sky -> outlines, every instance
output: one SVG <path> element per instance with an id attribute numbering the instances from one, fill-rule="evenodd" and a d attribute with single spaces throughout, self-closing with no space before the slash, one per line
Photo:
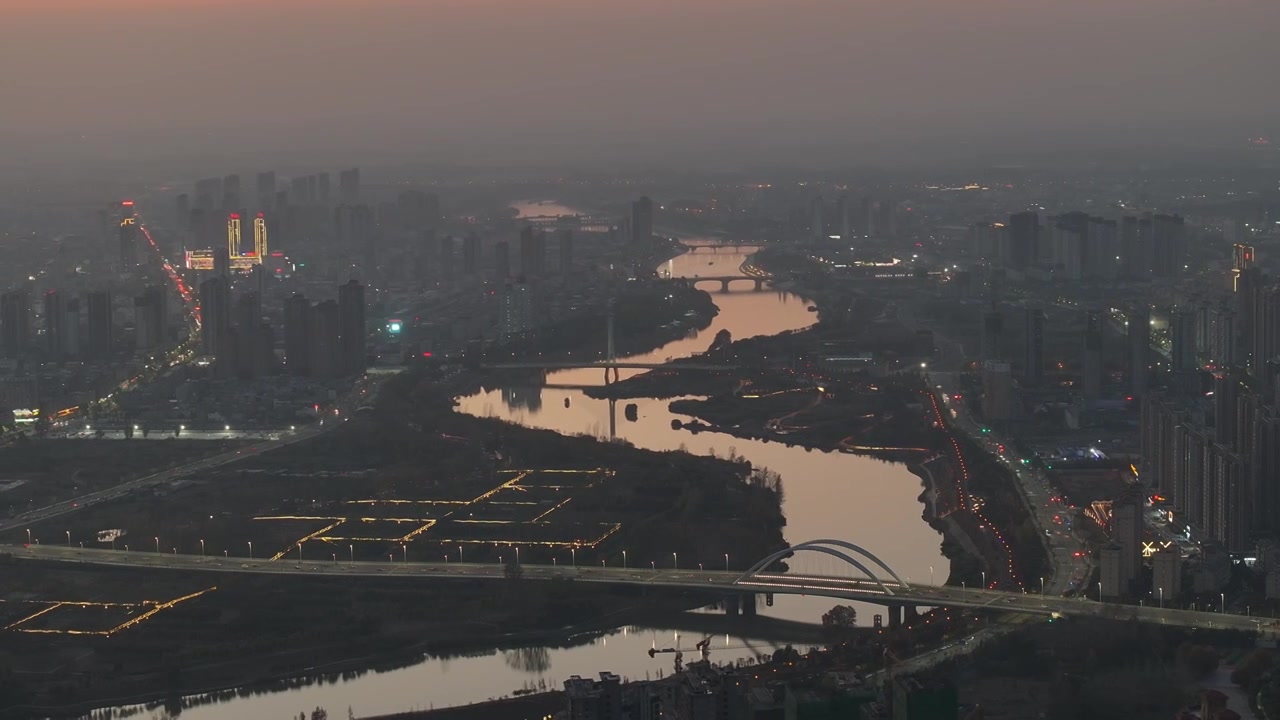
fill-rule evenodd
<path id="1" fill-rule="evenodd" d="M 1275 0 L 399 0 L 0 0 L 9 31 L 0 47 L 0 152 L 29 161 L 57 158 L 271 157 L 293 162 L 342 162 L 377 157 L 469 164 L 573 163 L 741 164 L 793 161 L 840 165 L 866 160 L 920 159 L 961 149 L 1007 154 L 1047 147 L 1150 145 L 1229 145 L 1272 132 L 1280 123 L 1278 86 L 1280 3 Z"/>

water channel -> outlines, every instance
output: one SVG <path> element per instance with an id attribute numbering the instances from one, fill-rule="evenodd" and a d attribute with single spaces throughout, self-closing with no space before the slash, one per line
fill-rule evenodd
<path id="1" fill-rule="evenodd" d="M 940 535 L 921 520 L 920 481 L 903 466 L 846 454 L 820 452 L 709 433 L 672 430 L 668 401 L 639 400 L 637 421 L 616 420 L 617 435 L 640 447 L 665 451 L 683 446 L 691 453 L 727 455 L 731 448 L 757 465 L 766 466 L 783 474 L 787 541 L 794 543 L 817 538 L 845 538 L 871 550 L 907 579 L 945 581 L 948 566 L 940 551 Z M 541 681 L 554 688 L 571 675 L 591 676 L 604 669 L 635 680 L 671 672 L 671 655 L 648 656 L 650 646 L 673 646 L 675 633 L 671 630 L 628 628 L 573 648 L 502 652 L 448 660 L 428 659 L 404 669 L 365 675 L 341 682 L 244 697 L 186 709 L 181 717 L 202 720 L 292 717 L 321 705 L 336 717 L 350 707 L 357 717 L 471 703 L 505 695 Z M 639 357 L 656 361 L 703 351 L 718 331 L 727 329 L 735 339 L 804 328 L 816 318 L 800 297 L 774 291 L 751 292 L 743 282 L 731 293 L 713 295 L 720 312 L 708 329 Z M 593 400 L 577 390 L 522 390 L 518 404 L 509 402 L 514 393 L 497 389 L 462 398 L 460 409 L 471 414 L 500 417 L 526 426 L 607 436 L 610 410 L 608 401 Z M 750 248 L 686 254 L 669 261 L 663 269 L 678 277 L 734 275 L 751 254 Z M 830 599 L 780 596 L 773 607 L 760 607 L 761 614 L 813 623 L 834 604 Z M 713 641 L 712 660 L 722 662 L 774 650 L 775 643 L 720 636 Z M 601 370 L 552 372 L 547 382 L 563 384 L 602 384 Z M 797 566 L 805 571 L 845 572 L 822 555 Z M 859 607 L 859 623 L 870 624 L 875 607 Z M 698 638 L 686 636 L 679 645 L 691 647 Z M 540 393 L 540 402 L 530 402 L 529 392 Z M 717 292 L 720 283 L 707 284 L 708 291 Z"/>

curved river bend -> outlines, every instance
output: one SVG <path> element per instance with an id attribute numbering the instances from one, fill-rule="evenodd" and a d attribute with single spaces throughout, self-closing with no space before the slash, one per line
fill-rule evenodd
<path id="1" fill-rule="evenodd" d="M 903 466 L 846 454 L 820 452 L 705 432 L 697 434 L 674 429 L 668 401 L 639 400 L 637 421 L 616 418 L 617 435 L 644 449 L 669 450 L 684 446 L 690 453 L 728 455 L 731 448 L 753 463 L 782 473 L 787 540 L 793 544 L 818 537 L 848 539 L 874 552 L 907 579 L 946 578 L 948 564 L 940 552 L 940 535 L 922 521 L 921 482 Z M 183 719 L 287 718 L 320 706 L 337 715 L 350 707 L 358 717 L 464 704 L 502 696 L 540 682 L 554 688 L 571 675 L 591 676 L 604 669 L 635 680 L 670 672 L 671 655 L 648 656 L 647 649 L 675 645 L 673 631 L 629 628 L 574 648 L 506 652 L 446 660 L 428 659 L 409 667 L 328 684 L 237 698 L 183 710 Z M 563 432 L 607 435 L 610 421 L 608 401 L 591 399 L 578 390 L 541 389 L 508 393 L 495 389 L 461 399 L 460 411 Z M 713 295 L 720 312 L 708 329 L 639 357 L 656 362 L 705 350 L 714 334 L 725 328 L 736 339 L 803 328 L 815 321 L 802 298 L 778 292 L 751 292 L 745 291 Z M 751 249 L 686 254 L 666 263 L 663 269 L 678 277 L 737 275 Z M 760 614 L 814 623 L 833 603 L 830 599 L 778 596 L 773 607 L 760 606 Z M 713 643 L 712 660 L 722 662 L 773 649 L 774 643 L 720 636 Z M 550 373 L 549 383 L 591 385 L 604 381 L 600 370 Z M 792 561 L 807 571 L 845 572 L 824 556 Z M 869 625 L 873 607 L 863 607 L 860 620 Z M 679 643 L 691 647 L 693 638 Z"/>

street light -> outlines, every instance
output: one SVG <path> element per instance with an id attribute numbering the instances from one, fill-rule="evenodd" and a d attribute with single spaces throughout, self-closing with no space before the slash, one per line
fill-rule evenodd
<path id="1" fill-rule="evenodd" d="M 518 546 L 513 546 L 515 553 L 515 563 L 518 567 L 520 565 L 519 550 Z"/>
<path id="2" fill-rule="evenodd" d="M 623 549 L 622 553 L 623 563 L 623 569 L 625 570 L 627 567 L 627 551 Z"/>
<path id="3" fill-rule="evenodd" d="M 934 570 L 933 566 L 929 566 L 930 576 L 930 584 L 932 587 L 935 583 L 934 582 Z"/>
<path id="4" fill-rule="evenodd" d="M 1041 575 L 1040 580 L 1041 594 L 1043 595 L 1045 592 L 1045 586 L 1044 577 L 1042 576 Z"/>
<path id="5" fill-rule="evenodd" d="M 672 552 L 673 562 L 673 569 L 678 569 L 678 557 L 676 552 Z"/>
<path id="6" fill-rule="evenodd" d="M 205 541 L 204 539 L 200 539 L 201 553 L 202 558 L 206 557 L 205 556 Z"/>
<path id="7" fill-rule="evenodd" d="M 574 569 L 576 569 L 576 548 L 571 548 L 571 558 L 572 564 Z"/>
<path id="8" fill-rule="evenodd" d="M 459 562 L 462 563 L 463 561 L 463 546 L 459 544 L 458 548 L 459 552 Z"/>
<path id="9" fill-rule="evenodd" d="M 1225 593 L 1220 593 L 1220 613 L 1225 615 Z"/>
<path id="10" fill-rule="evenodd" d="M 407 565 L 407 546 L 405 543 L 401 543 L 403 558 L 403 562 Z"/>
<path id="11" fill-rule="evenodd" d="M 159 553 L 159 545 L 158 536 L 154 537 L 156 552 Z"/>
<path id="12" fill-rule="evenodd" d="M 67 540 L 67 545 L 69 549 L 71 546 L 71 534 L 69 530 L 65 531 L 65 532 Z"/>
<path id="13" fill-rule="evenodd" d="M 249 554 L 249 559 L 252 560 L 253 558 L 253 546 L 251 541 L 247 541 Z"/>
<path id="14" fill-rule="evenodd" d="M 1159 592 L 1160 608 L 1163 609 L 1163 587 L 1159 587 Z"/>
<path id="15" fill-rule="evenodd" d="M 298 545 L 299 557 L 299 563 L 303 562 L 303 542 L 299 541 Z"/>
<path id="16" fill-rule="evenodd" d="M 26 531 L 28 539 L 28 545 L 32 544 L 32 538 L 31 529 L 27 528 Z"/>
<path id="17" fill-rule="evenodd" d="M 725 552 L 724 556 L 725 560 L 725 568 L 726 572 L 730 570 L 729 554 Z"/>
<path id="18" fill-rule="evenodd" d="M 1098 588 L 1098 596 L 1099 602 L 1102 602 L 1102 584 L 1099 580 L 1097 584 Z"/>
<path id="19" fill-rule="evenodd" d="M 988 587 L 986 577 L 986 572 L 982 570 L 982 576 L 983 588 L 985 589 Z"/>
<path id="20" fill-rule="evenodd" d="M 354 567 L 354 545 L 349 543 L 349 550 L 351 561 L 351 566 Z"/>

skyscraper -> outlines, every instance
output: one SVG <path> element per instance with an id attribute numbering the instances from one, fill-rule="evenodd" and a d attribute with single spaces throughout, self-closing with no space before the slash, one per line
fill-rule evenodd
<path id="1" fill-rule="evenodd" d="M 301 294 L 296 294 L 284 302 L 285 363 L 289 374 L 298 377 L 306 377 L 310 375 L 310 335 L 312 326 L 310 302 Z"/>
<path id="2" fill-rule="evenodd" d="M 1009 256 L 1005 263 L 1012 267 L 1023 268 L 1034 263 L 1038 255 L 1039 239 L 1040 235 L 1039 216 L 1034 212 L 1028 211 L 1011 215 L 1008 223 L 1009 231 Z"/>
<path id="3" fill-rule="evenodd" d="M 500 336 L 503 340 L 509 340 L 520 337 L 529 331 L 532 327 L 531 316 L 531 288 L 526 283 L 503 283 L 499 298 L 500 306 L 499 310 Z"/>
<path id="4" fill-rule="evenodd" d="M 340 318 L 340 370 L 343 375 L 353 375 L 362 374 L 366 367 L 366 350 L 367 336 L 365 312 L 364 288 L 358 281 L 352 280 L 339 288 L 339 297 L 338 301 Z"/>
<path id="5" fill-rule="evenodd" d="M 980 351 L 982 360 L 986 361 L 1004 359 L 1003 322 L 1003 316 L 994 304 L 984 310 L 982 314 L 982 330 Z"/>
<path id="6" fill-rule="evenodd" d="M 66 298 L 63 292 L 51 289 L 45 292 L 43 299 L 43 311 L 45 326 L 45 341 L 47 356 L 55 360 L 65 359 L 65 336 L 64 325 L 65 321 L 64 308 Z"/>
<path id="7" fill-rule="evenodd" d="M 0 295 L 0 344 L 7 357 L 19 357 L 29 351 L 31 334 L 31 301 L 29 293 L 25 290 L 16 290 Z"/>
<path id="8" fill-rule="evenodd" d="M 1184 272 L 1188 247 L 1184 219 L 1179 215 L 1155 215 L 1148 220 L 1144 217 L 1144 222 L 1150 222 L 1151 252 L 1153 263 L 1153 273 L 1158 277 L 1173 277 Z"/>
<path id="9" fill-rule="evenodd" d="M 312 377 L 329 378 L 341 375 L 340 336 L 340 311 L 338 303 L 331 299 L 314 305 L 310 314 L 311 322 L 309 334 L 309 354 L 308 367 Z"/>
<path id="10" fill-rule="evenodd" d="M 229 279 L 224 275 L 217 274 L 200 284 L 201 340 L 202 355 L 216 359 L 220 364 L 228 359 L 231 327 L 231 303 Z"/>
<path id="11" fill-rule="evenodd" d="M 360 198 L 360 170 L 357 168 L 341 171 L 339 177 L 339 202 L 346 204 L 353 204 L 359 202 Z"/>
<path id="12" fill-rule="evenodd" d="M 1086 407 L 1091 410 L 1095 408 L 1100 396 L 1102 373 L 1103 314 L 1101 310 L 1093 309 L 1086 312 L 1086 322 L 1084 342 L 1084 351 L 1082 389 Z"/>
<path id="13" fill-rule="evenodd" d="M 462 266 L 463 275 L 474 276 L 478 270 L 478 261 L 480 250 L 480 237 L 475 233 L 470 233 L 463 239 Z"/>
<path id="14" fill-rule="evenodd" d="M 1198 364 L 1196 360 L 1197 350 L 1195 339 L 1195 315 L 1181 308 L 1177 308 L 1170 314 L 1171 362 L 1171 371 L 1176 375 L 1184 375 L 1198 369 Z"/>
<path id="15" fill-rule="evenodd" d="M 118 244 L 120 268 L 126 272 L 133 269 L 138 265 L 138 254 L 137 221 L 133 201 L 124 201 L 121 206 L 121 218 L 119 223 Z"/>
<path id="16" fill-rule="evenodd" d="M 237 209 L 241 207 L 241 189 L 240 176 L 235 174 L 224 177 L 222 187 L 223 191 L 222 204 L 222 209 L 227 212 Z"/>
<path id="17" fill-rule="evenodd" d="M 503 240 L 496 243 L 494 247 L 494 279 L 498 282 L 503 282 L 510 278 L 511 274 L 510 259 L 510 250 L 508 241 Z"/>
<path id="18" fill-rule="evenodd" d="M 1140 397 L 1146 392 L 1148 385 L 1150 358 L 1150 310 L 1144 306 L 1137 306 L 1128 313 L 1127 339 L 1128 343 L 1128 365 L 1127 370 L 1130 392 L 1134 397 Z"/>
<path id="19" fill-rule="evenodd" d="M 1027 308 L 1026 313 L 1026 320 L 1024 352 L 1023 379 L 1024 386 L 1032 387 L 1040 385 L 1043 379 L 1043 361 L 1045 313 L 1041 308 Z"/>
<path id="20" fill-rule="evenodd" d="M 525 226 L 521 232 L 519 240 L 519 248 L 521 259 L 521 273 L 527 278 L 534 278 L 542 275 L 545 267 L 545 234 L 535 231 L 532 226 Z"/>
<path id="21" fill-rule="evenodd" d="M 821 240 L 826 237 L 825 218 L 824 201 L 821 195 L 817 195 L 810 201 L 809 216 L 809 227 L 811 239 L 816 240 Z"/>
<path id="22" fill-rule="evenodd" d="M 256 181 L 256 197 L 259 210 L 268 210 L 273 209 L 273 204 L 276 194 L 277 182 L 276 173 L 272 171 L 258 173 Z"/>
<path id="23" fill-rule="evenodd" d="M 114 348 L 114 337 L 112 295 L 108 289 L 87 293 L 87 356 L 91 361 L 102 362 L 110 359 Z"/>
<path id="24" fill-rule="evenodd" d="M 633 247 L 647 250 L 652 241 L 654 229 L 654 210 L 653 201 L 645 195 L 633 203 L 631 215 L 631 243 Z"/>
<path id="25" fill-rule="evenodd" d="M 167 335 L 167 298 L 163 287 L 153 285 L 147 287 L 142 294 L 135 299 L 134 305 L 135 311 L 136 345 L 138 349 L 149 349 L 163 344 Z"/>
<path id="26" fill-rule="evenodd" d="M 838 200 L 837 205 L 837 218 L 838 228 L 840 235 L 843 240 L 849 240 L 852 236 L 852 230 L 849 200 L 848 195 L 841 195 Z"/>

